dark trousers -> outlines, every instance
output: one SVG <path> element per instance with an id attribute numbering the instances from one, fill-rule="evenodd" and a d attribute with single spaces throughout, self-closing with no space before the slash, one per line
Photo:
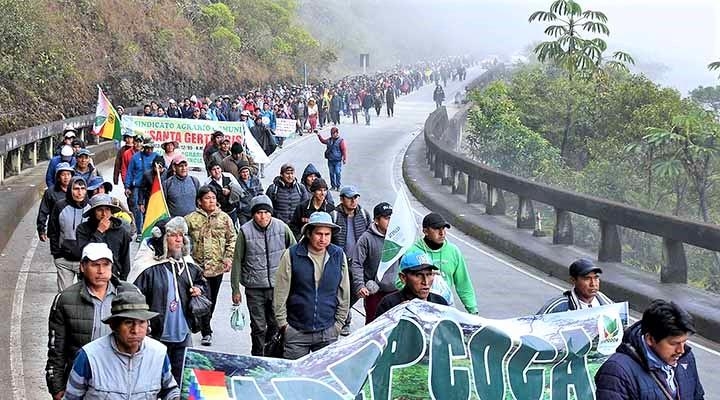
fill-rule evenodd
<path id="1" fill-rule="evenodd" d="M 394 103 L 388 102 L 386 105 L 387 111 L 387 115 L 388 117 L 392 117 L 394 114 Z"/>
<path id="2" fill-rule="evenodd" d="M 265 343 L 269 341 L 277 332 L 278 328 L 273 309 L 273 288 L 245 288 L 245 296 L 249 312 L 251 332 L 251 355 L 256 356 L 262 356 Z"/>
<path id="3" fill-rule="evenodd" d="M 201 331 L 202 336 L 211 335 L 213 332 L 211 326 L 211 321 L 214 311 L 219 292 L 223 277 L 223 273 L 219 275 L 214 277 L 206 277 L 207 285 L 208 283 L 209 292 L 207 295 L 208 299 L 212 302 L 211 311 L 210 315 L 204 318 L 202 326 Z"/>
<path id="4" fill-rule="evenodd" d="M 167 348 L 167 353 L 171 366 L 172 374 L 180 387 L 182 384 L 182 375 L 184 363 L 185 351 L 186 347 L 192 347 L 192 338 L 189 333 L 183 342 L 169 342 L 161 341 Z"/>

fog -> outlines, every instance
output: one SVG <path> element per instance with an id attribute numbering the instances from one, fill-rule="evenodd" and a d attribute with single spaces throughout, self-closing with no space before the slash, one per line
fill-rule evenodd
<path id="1" fill-rule="evenodd" d="M 549 39 L 543 32 L 547 23 L 528 23 L 529 14 L 538 10 L 548 10 L 551 0 L 542 1 L 534 0 L 438 0 L 434 1 L 386 0 L 340 1 L 334 5 L 347 7 L 345 12 L 359 12 L 358 24 L 366 24 L 366 29 L 375 36 L 366 45 L 368 52 L 378 54 L 382 57 L 406 57 L 410 54 L 427 57 L 437 54 L 459 54 L 470 53 L 482 56 L 490 54 L 509 57 L 515 54 L 527 54 L 532 44 Z M 610 50 L 623 50 L 629 52 L 637 63 L 635 70 L 646 74 L 658 83 L 676 88 L 684 94 L 699 85 L 720 85 L 719 72 L 709 72 L 706 65 L 720 59 L 720 0 L 579 0 L 582 8 L 605 12 L 611 36 L 605 38 Z"/>

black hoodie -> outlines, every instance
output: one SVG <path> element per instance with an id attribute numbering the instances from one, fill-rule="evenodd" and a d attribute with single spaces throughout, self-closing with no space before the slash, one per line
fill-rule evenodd
<path id="1" fill-rule="evenodd" d="M 55 259 L 60 258 L 64 258 L 69 261 L 78 261 L 81 259 L 75 254 L 79 254 L 76 248 L 77 244 L 76 237 L 76 229 L 85 219 L 82 214 L 89 208 L 86 197 L 80 202 L 75 201 L 72 196 L 72 188 L 75 183 L 80 181 L 86 186 L 86 182 L 82 177 L 74 176 L 69 183 L 65 198 L 57 202 L 51 214 L 48 224 L 48 236 L 50 244 L 51 253 Z"/>

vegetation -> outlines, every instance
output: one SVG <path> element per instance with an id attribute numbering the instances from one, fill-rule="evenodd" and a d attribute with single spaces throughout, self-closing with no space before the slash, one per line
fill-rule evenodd
<path id="1" fill-rule="evenodd" d="M 535 47 L 538 60 L 547 62 L 521 66 L 503 79 L 471 94 L 475 106 L 469 115 L 469 131 L 466 136 L 468 153 L 477 159 L 503 170 L 573 190 L 665 213 L 709 223 L 720 222 L 720 210 L 710 205 L 720 201 L 720 193 L 716 184 L 720 175 L 720 124 L 717 113 L 720 102 L 720 87 L 696 89 L 685 99 L 675 90 L 661 87 L 647 78 L 599 61 L 597 50 L 606 48 L 591 40 L 567 36 L 580 25 L 601 33 L 607 30 L 591 20 L 607 21 L 602 13 L 595 11 L 582 12 L 576 2 L 559 0 L 553 3 L 550 13 L 536 11 L 530 20 L 559 20 L 558 15 L 567 15 L 565 28 L 554 25 L 547 28 L 546 33 L 560 37 L 556 42 L 545 42 Z M 659 239 L 640 232 L 623 229 L 623 257 L 625 262 L 658 273 L 663 263 Z M 692 283 L 709 290 L 720 291 L 720 260 L 715 253 L 686 246 L 690 267 L 689 278 Z M 577 244 L 596 249 L 600 239 L 596 221 L 579 216 L 574 219 Z M 587 18 L 586 25 L 577 21 Z M 568 114 L 571 128 L 568 135 Z M 587 46 L 600 46 L 589 50 Z"/>
<path id="2" fill-rule="evenodd" d="M 153 98 L 174 97 L 184 94 L 232 93 L 251 84 L 300 78 L 304 62 L 313 65 L 318 74 L 322 74 L 336 58 L 334 51 L 320 44 L 300 23 L 297 17 L 299 4 L 294 0 L 226 0 L 222 1 L 158 0 L 154 2 L 109 0 L 30 0 L 24 1 L 0 0 L 0 32 L 6 40 L 0 41 L 0 95 L 5 99 L 0 108 L 0 132 L 7 132 L 68 116 L 88 113 L 92 109 L 96 94 L 95 85 L 100 84 L 116 104 L 133 104 Z"/>

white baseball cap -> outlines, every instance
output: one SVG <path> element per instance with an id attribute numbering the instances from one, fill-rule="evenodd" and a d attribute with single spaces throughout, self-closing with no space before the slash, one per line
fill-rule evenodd
<path id="1" fill-rule="evenodd" d="M 109 248 L 106 243 L 89 243 L 83 248 L 81 260 L 86 261 L 84 260 L 96 261 L 104 258 L 110 260 L 110 262 L 114 262 L 113 253 Z"/>

